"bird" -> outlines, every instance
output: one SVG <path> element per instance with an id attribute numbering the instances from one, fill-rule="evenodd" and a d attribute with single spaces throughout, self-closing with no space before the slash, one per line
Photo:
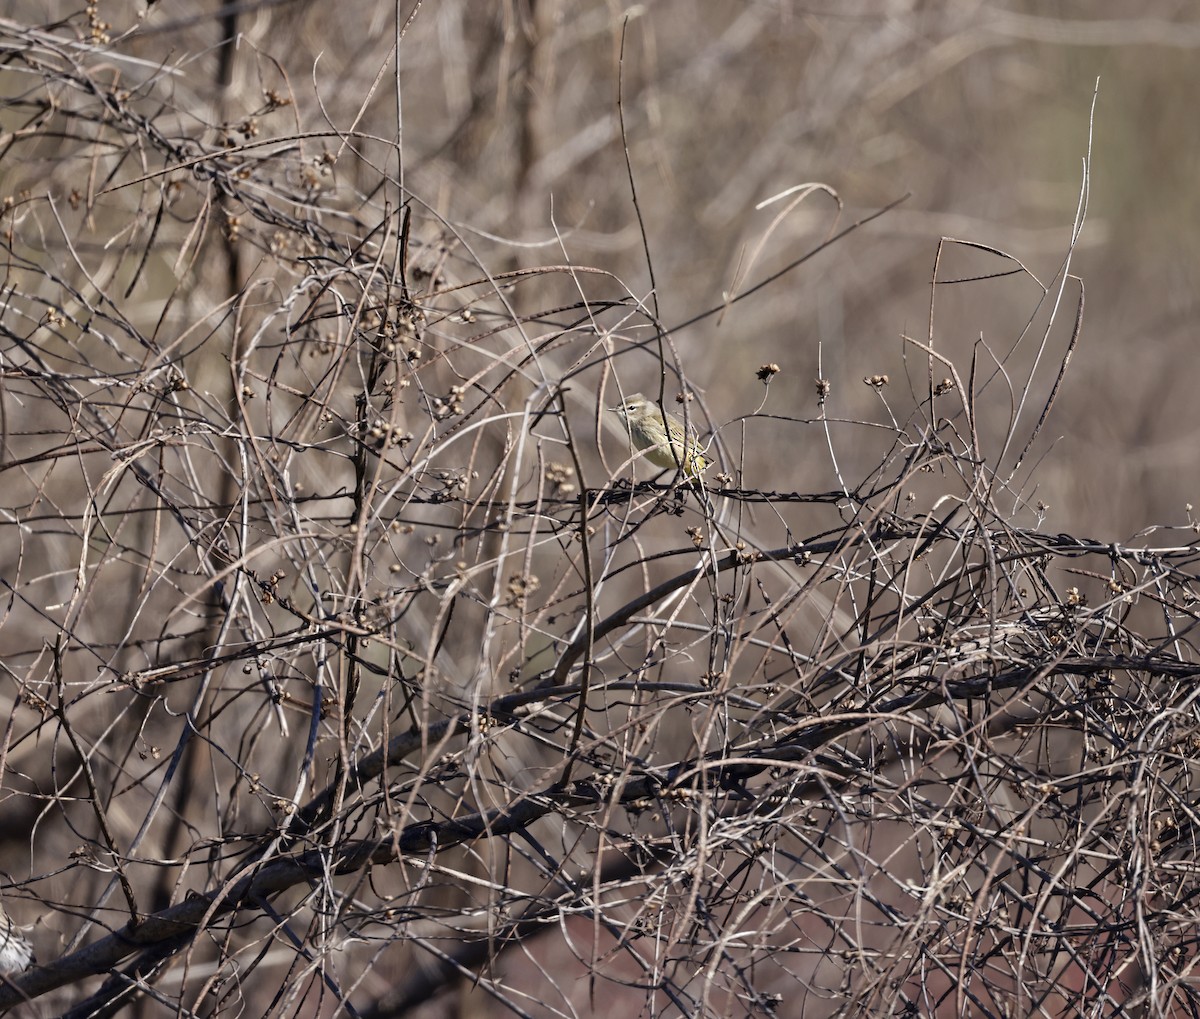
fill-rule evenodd
<path id="1" fill-rule="evenodd" d="M 35 962 L 33 946 L 11 919 L 5 910 L 0 905 L 0 975 L 7 976 L 19 973 Z"/>
<path id="2" fill-rule="evenodd" d="M 682 469 L 686 477 L 696 479 L 709 465 L 691 428 L 685 429 L 684 424 L 672 414 L 667 413 L 665 430 L 663 413 L 658 406 L 640 393 L 634 393 L 621 403 L 608 409 L 618 415 L 626 426 L 633 450 L 644 451 L 647 459 L 656 466 L 666 469 Z"/>

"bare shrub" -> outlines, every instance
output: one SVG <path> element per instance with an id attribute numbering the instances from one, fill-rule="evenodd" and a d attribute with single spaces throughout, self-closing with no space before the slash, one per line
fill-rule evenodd
<path id="1" fill-rule="evenodd" d="M 725 414 L 701 396 L 670 323 L 613 271 L 550 258 L 455 222 L 433 193 L 408 186 L 400 131 L 372 108 L 363 123 L 331 125 L 275 61 L 265 33 L 238 81 L 229 61 L 240 8 L 229 6 L 215 52 L 203 17 L 172 25 L 169 61 L 140 24 L 105 26 L 95 8 L 52 25 L 3 21 L 2 359 L 4 667 L 7 907 L 32 927 L 40 965 L 0 987 L 0 1006 L 41 998 L 71 1016 L 110 1015 L 127 1006 L 192 1014 L 393 1016 L 450 1011 L 441 994 L 456 986 L 470 1008 L 527 1014 L 840 1015 L 1183 1015 L 1195 1010 L 1196 555 L 1189 526 L 1175 545 L 1115 544 L 1041 530 L 1036 445 L 1081 336 L 1084 289 L 1067 264 L 1047 283 L 1001 252 L 947 241 L 937 255 L 928 335 L 907 341 L 908 377 L 864 376 L 879 412 L 870 420 L 827 415 L 828 380 L 818 379 L 805 414 L 768 400 L 778 367 L 717 351 L 718 367 L 760 377 L 761 405 Z M 697 428 L 713 463 L 700 486 L 634 456 L 607 405 L 639 389 Z M 1007 287 L 1027 326 L 957 362 L 939 353 L 937 302 Z M 838 486 L 811 493 L 746 483 L 745 466 L 766 435 L 777 451 L 824 447 Z M 516 214 L 537 177 L 538 119 L 531 112 L 506 189 Z M 531 44 L 529 81 L 551 73 Z M 472 146 L 470 115 L 450 145 Z"/>

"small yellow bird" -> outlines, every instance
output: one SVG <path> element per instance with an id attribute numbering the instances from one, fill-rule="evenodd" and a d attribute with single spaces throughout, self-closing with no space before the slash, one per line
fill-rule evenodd
<path id="1" fill-rule="evenodd" d="M 622 419 L 626 426 L 633 450 L 644 451 L 647 459 L 656 466 L 666 469 L 682 469 L 687 478 L 697 478 L 709 466 L 692 429 L 685 430 L 683 423 L 673 415 L 667 413 L 665 429 L 663 415 L 659 407 L 639 392 L 630 396 L 621 404 L 608 408 Z"/>

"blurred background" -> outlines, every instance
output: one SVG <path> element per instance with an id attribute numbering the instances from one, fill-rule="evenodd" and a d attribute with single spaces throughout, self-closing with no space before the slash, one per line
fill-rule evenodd
<path id="1" fill-rule="evenodd" d="M 297 150 L 323 206 L 353 212 L 372 200 L 380 171 L 392 175 L 416 200 L 421 240 L 452 247 L 451 265 L 467 251 L 491 272 L 568 263 L 609 272 L 673 327 L 745 290 L 847 225 L 907 195 L 899 205 L 753 296 L 672 336 L 682 367 L 715 426 L 758 409 L 764 391 L 752 369 L 780 364 L 763 411 L 804 420 L 818 415 L 814 378 L 833 384 L 824 413 L 837 420 L 905 419 L 928 383 L 926 356 L 901 337 L 933 342 L 966 376 L 975 355 L 981 379 L 1003 358 L 1010 381 L 994 387 L 980 414 L 1002 433 L 1029 375 L 1035 377 L 1018 423 L 1037 420 L 1070 337 L 1079 285 L 1065 285 L 1062 312 L 1041 343 L 1066 260 L 1087 289 L 1083 332 L 1035 456 L 1045 455 L 1032 497 L 1048 506 L 1046 525 L 1113 541 L 1151 524 L 1180 524 L 1196 494 L 1183 457 L 1200 415 L 1193 399 L 1197 130 L 1193 107 L 1200 30 L 1189 4 L 1153 0 L 1131 15 L 1123 3 L 851 2 L 834 4 L 661 2 L 642 5 L 553 2 L 400 4 L 280 2 L 220 4 L 164 0 L 152 5 L 96 3 L 90 20 L 115 46 L 113 79 L 130 85 L 154 77 L 171 97 L 181 130 L 207 142 L 251 117 L 254 142 L 299 130 Z M 829 489 L 836 480 L 824 435 L 799 423 L 750 428 L 743 472 L 747 487 Z M 988 245 L 1020 261 L 1030 274 L 1007 275 L 1013 262 L 953 245 L 941 254 L 939 279 L 976 281 L 941 287 L 931 315 L 931 279 L 943 236 Z M 851 477 L 876 461 L 855 429 L 835 451 Z M 28 163 L 3 168 L 10 191 L 40 175 L 78 172 Z M 626 393 L 657 384 L 656 364 L 629 359 Z M 46 5 L 13 1 L 5 13 L 30 25 L 46 21 Z M 795 204 L 773 198 L 813 181 L 830 188 Z M 264 90 L 273 90 L 295 104 L 263 116 Z M 339 146 L 335 131 L 352 129 L 380 140 Z M 890 377 L 881 394 L 861 382 L 876 373 Z M 604 295 L 605 282 L 590 277 L 591 296 Z"/>

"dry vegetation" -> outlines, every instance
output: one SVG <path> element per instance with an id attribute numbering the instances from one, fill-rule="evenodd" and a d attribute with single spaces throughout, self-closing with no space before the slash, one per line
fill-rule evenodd
<path id="1" fill-rule="evenodd" d="M 1079 268 L 1128 223 L 1114 212 L 1093 227 L 1093 183 L 1105 174 L 1104 101 L 1090 111 L 1096 68 L 1070 62 L 1086 43 L 1119 67 L 1130 48 L 1193 59 L 1191 31 L 1166 4 L 1134 23 L 1064 8 L 1060 21 L 981 4 L 865 4 L 822 15 L 784 3 L 650 5 L 632 18 L 610 3 L 161 3 L 54 9 L 13 2 L 0 20 L 0 478 L 3 903 L 35 941 L 40 965 L 0 986 L 0 1005 L 28 1015 L 475 1016 L 1185 1016 L 1198 1014 L 1199 569 L 1191 519 L 1127 536 L 1184 499 L 1188 478 L 1154 472 L 1155 422 L 1190 370 L 1182 356 L 1147 410 L 1136 366 L 1114 359 L 1113 268 Z M 700 487 L 633 458 L 608 406 L 640 389 L 695 425 L 714 462 Z M 1196 289 L 1140 264 L 1123 279 L 1159 279 L 1143 328 L 1176 351 Z M 1050 218 L 1030 212 L 1021 146 L 1055 163 Z M 1050 68 L 1068 67 L 1073 100 L 1053 112 Z M 1102 441 L 1106 461 L 1083 455 L 1079 435 Z M 1165 232 L 1153 257 L 1183 252 Z"/>

